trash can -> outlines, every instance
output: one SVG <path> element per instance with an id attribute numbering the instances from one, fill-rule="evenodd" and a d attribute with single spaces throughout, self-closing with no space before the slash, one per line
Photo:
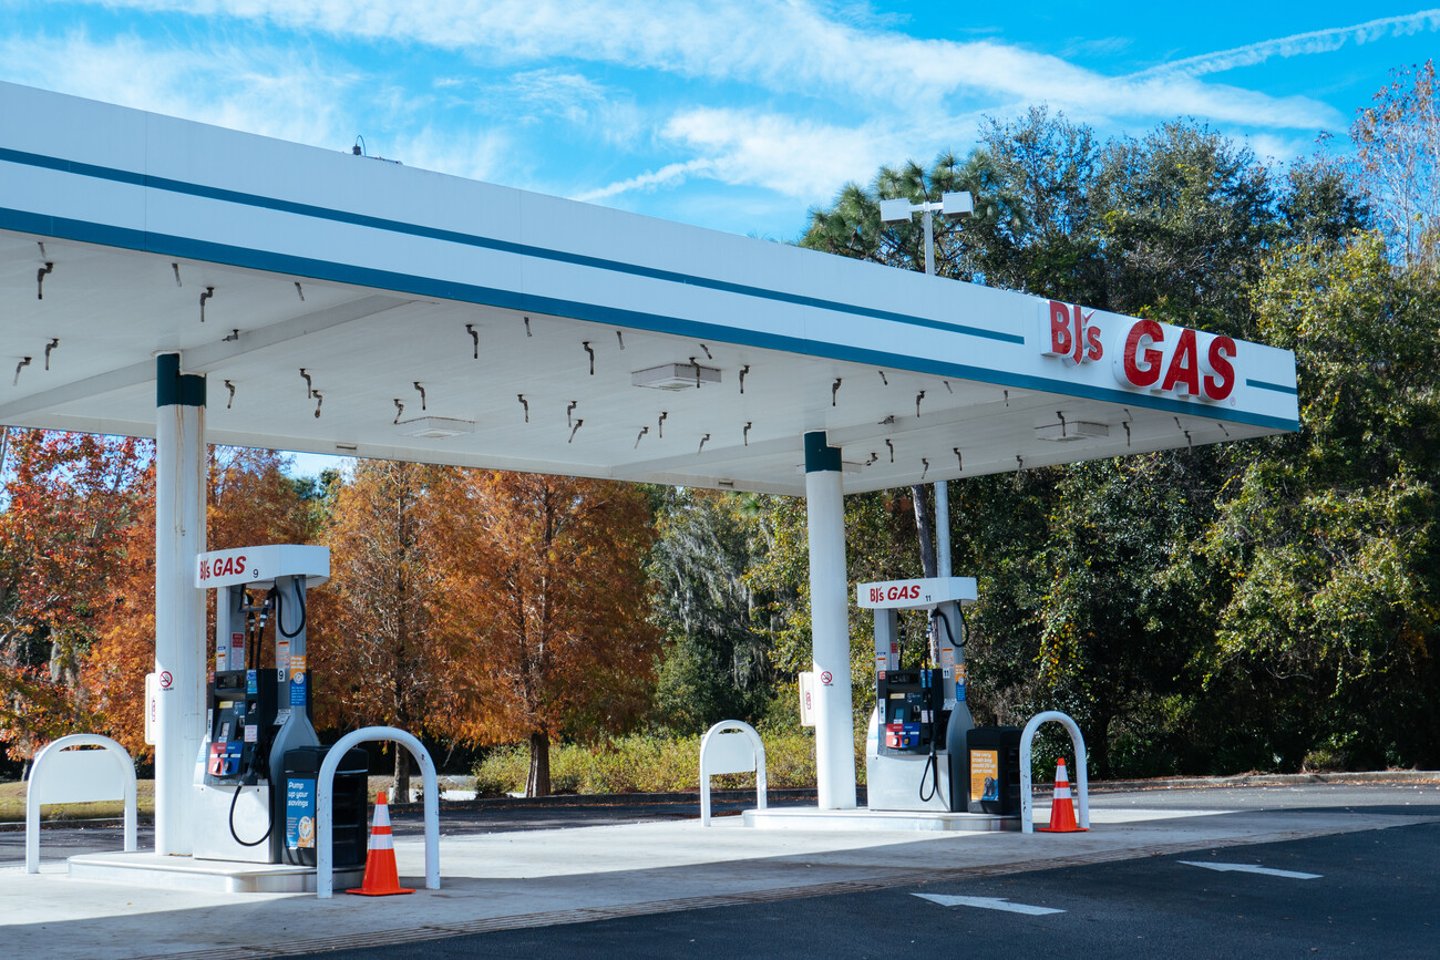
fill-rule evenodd
<path id="1" fill-rule="evenodd" d="M 1018 815 L 1020 811 L 1020 776 L 1019 761 L 1021 729 L 1013 726 L 974 727 L 967 734 L 968 779 L 966 800 L 969 812 L 999 815 Z"/>
<path id="2" fill-rule="evenodd" d="M 314 867 L 317 862 L 318 825 L 317 816 L 317 777 L 330 747 L 311 745 L 286 751 L 284 767 L 286 785 L 284 854 L 286 863 Z M 367 851 L 367 800 L 368 758 L 364 750 L 358 747 L 349 750 L 337 768 L 333 781 L 332 806 L 333 866 L 338 868 L 364 865 Z"/>

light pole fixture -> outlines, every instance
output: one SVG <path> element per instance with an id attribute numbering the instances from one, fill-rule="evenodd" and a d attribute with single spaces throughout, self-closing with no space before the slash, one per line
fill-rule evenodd
<path id="1" fill-rule="evenodd" d="M 974 209 L 973 196 L 967 191 L 943 193 L 941 201 L 915 204 L 904 198 L 880 200 L 880 214 L 883 222 L 891 223 L 908 221 L 916 213 L 923 213 L 925 247 L 924 251 L 925 271 L 927 275 L 934 275 L 934 263 L 933 214 L 938 212 L 947 217 L 960 217 L 972 215 Z"/>
<path id="2" fill-rule="evenodd" d="M 905 198 L 880 200 L 880 215 L 883 222 L 889 223 L 906 222 L 916 213 L 922 213 L 924 232 L 924 265 L 926 275 L 935 276 L 933 214 L 938 212 L 947 217 L 957 218 L 972 215 L 974 210 L 973 196 L 969 191 L 944 192 L 940 202 L 923 202 L 915 205 Z M 943 480 L 934 482 L 935 504 L 936 571 L 939 577 L 951 577 L 952 571 L 949 521 L 948 482 Z M 932 655 L 938 660 L 938 636 L 933 618 L 930 625 Z M 964 665 L 963 645 L 956 649 L 956 663 Z M 919 401 L 917 397 L 917 418 L 919 415 Z"/>

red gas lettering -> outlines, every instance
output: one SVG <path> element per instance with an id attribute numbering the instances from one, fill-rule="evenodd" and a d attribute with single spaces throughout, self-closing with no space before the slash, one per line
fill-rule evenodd
<path id="1" fill-rule="evenodd" d="M 1186 328 L 1181 330 L 1175 351 L 1171 358 L 1161 385 L 1162 390 L 1168 392 L 1173 390 L 1182 385 L 1190 395 L 1199 395 L 1199 376 L 1196 334 L 1193 329 Z"/>
<path id="2" fill-rule="evenodd" d="M 1235 375 L 1233 366 L 1230 361 L 1236 354 L 1236 342 L 1228 336 L 1217 336 L 1211 341 L 1208 351 L 1209 365 L 1216 376 L 1205 376 L 1204 381 L 1205 396 L 1212 401 L 1222 401 L 1230 395 L 1235 384 Z"/>
<path id="3" fill-rule="evenodd" d="M 1130 383 L 1140 387 L 1151 387 L 1158 381 L 1162 372 L 1163 352 L 1153 345 L 1164 342 L 1164 332 L 1160 325 L 1153 320 L 1140 320 L 1133 325 L 1126 339 L 1122 360 L 1125 374 Z"/>

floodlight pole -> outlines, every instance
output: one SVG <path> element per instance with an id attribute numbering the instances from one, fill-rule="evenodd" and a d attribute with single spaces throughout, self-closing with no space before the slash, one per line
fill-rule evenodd
<path id="1" fill-rule="evenodd" d="M 914 213 L 921 213 L 924 235 L 924 266 L 926 275 L 935 276 L 933 214 L 938 212 L 951 217 L 964 217 L 973 213 L 973 197 L 968 191 L 943 193 L 941 201 L 910 204 L 905 198 L 881 201 L 881 219 L 886 222 L 907 222 Z M 936 576 L 944 578 L 952 576 L 951 540 L 950 535 L 948 481 L 935 481 L 935 524 Z M 954 634 L 956 671 L 964 670 L 964 637 L 959 625 L 959 604 L 947 604 L 944 609 Z M 931 652 L 933 657 L 938 647 L 935 622 L 931 622 Z M 955 706 L 968 722 L 969 714 L 962 701 Z"/>

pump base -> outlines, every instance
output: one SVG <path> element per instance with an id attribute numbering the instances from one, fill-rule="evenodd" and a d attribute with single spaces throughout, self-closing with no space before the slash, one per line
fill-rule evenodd
<path id="1" fill-rule="evenodd" d="M 316 868 L 308 867 L 194 859 L 190 857 L 166 856 L 151 852 L 79 854 L 69 858 L 69 876 L 75 879 L 153 888 L 159 887 L 232 893 L 297 893 L 314 892 L 316 888 Z M 359 883 L 363 878 L 363 867 L 334 869 L 334 884 L 338 888 Z"/>

